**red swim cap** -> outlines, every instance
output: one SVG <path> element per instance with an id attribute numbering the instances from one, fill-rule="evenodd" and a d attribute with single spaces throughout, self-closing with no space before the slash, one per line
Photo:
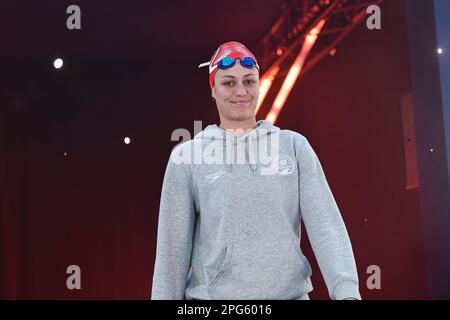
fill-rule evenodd
<path id="1" fill-rule="evenodd" d="M 220 60 L 227 56 L 234 59 L 239 58 L 243 58 L 249 56 L 253 58 L 257 62 L 256 58 L 250 50 L 242 44 L 238 42 L 234 41 L 230 41 L 222 44 L 215 52 L 211 58 L 209 63 L 201 64 L 199 67 L 209 64 L 209 81 L 211 90 L 214 85 L 214 76 L 218 69 L 217 64 Z"/>

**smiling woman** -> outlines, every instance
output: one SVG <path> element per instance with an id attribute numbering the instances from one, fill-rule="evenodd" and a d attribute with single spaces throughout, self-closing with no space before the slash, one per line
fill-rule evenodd
<path id="1" fill-rule="evenodd" d="M 172 152 L 166 168 L 161 195 L 157 239 L 156 259 L 153 278 L 152 299 L 223 300 L 237 299 L 242 300 L 307 300 L 313 288 L 311 281 L 312 268 L 301 250 L 299 228 L 301 219 L 303 220 L 332 299 L 360 299 L 357 273 L 351 245 L 344 223 L 329 187 L 317 156 L 305 137 L 291 130 L 282 130 L 266 120 L 256 121 L 255 111 L 259 95 L 259 67 L 255 57 L 244 45 L 234 41 L 225 43 L 216 50 L 209 63 L 201 65 L 209 65 L 211 96 L 215 98 L 220 118 L 220 126 L 209 125 L 191 140 L 179 144 Z M 219 161 L 179 162 L 175 160 L 179 154 L 190 154 L 190 150 L 213 150 Z M 270 144 L 270 155 L 266 161 L 261 159 L 261 150 L 266 150 Z"/>

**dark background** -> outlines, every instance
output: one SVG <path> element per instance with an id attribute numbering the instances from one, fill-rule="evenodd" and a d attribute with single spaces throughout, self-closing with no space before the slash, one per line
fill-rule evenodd
<path id="1" fill-rule="evenodd" d="M 213 1 L 136 1 L 132 2 L 90 1 L 20 1 L 0 2 L 0 299 L 149 299 L 155 252 L 159 199 L 165 166 L 171 149 L 176 143 L 170 139 L 173 129 L 186 128 L 193 134 L 193 120 L 203 120 L 203 127 L 219 121 L 216 107 L 210 97 L 207 69 L 197 69 L 197 65 L 208 60 L 219 44 L 232 40 L 243 42 L 252 50 L 257 48 L 260 39 L 279 15 L 285 2 L 281 0 L 211 2 Z M 370 31 L 362 24 L 337 47 L 337 54 L 323 60 L 303 78 L 298 80 L 275 125 L 293 130 L 307 137 L 318 155 L 349 232 L 358 266 L 362 296 L 366 299 L 424 299 L 432 296 L 430 289 L 443 287 L 441 297 L 447 294 L 448 275 L 438 283 L 429 277 L 430 265 L 443 263 L 439 249 L 431 257 L 426 245 L 430 230 L 424 227 L 424 217 L 429 213 L 423 205 L 422 187 L 407 190 L 401 107 L 402 96 L 414 93 L 414 65 L 410 58 L 415 44 L 411 39 L 411 12 L 422 11 L 424 19 L 419 23 L 429 43 L 422 44 L 436 47 L 432 2 L 423 1 L 412 9 L 402 0 L 386 0 L 382 6 L 382 30 Z M 434 210 L 448 210 L 448 181 L 444 153 L 435 156 L 427 191 L 436 188 L 441 201 Z M 313 299 L 329 297 L 304 233 L 302 245 L 313 266 Z M 69 31 L 66 27 L 66 7 L 75 3 L 81 7 L 82 31 Z M 81 290 L 67 290 L 66 285 L 66 267 L 74 264 L 81 267 Z M 366 287 L 367 269 L 371 264 L 381 267 L 381 290 L 370 290 Z M 427 82 L 435 89 L 437 56 L 431 54 L 426 60 L 430 67 Z M 425 143 L 417 145 L 422 175 L 428 174 L 422 167 L 430 161 L 420 155 L 427 152 Z M 434 126 L 438 132 L 434 146 L 445 149 L 439 126 Z M 64 58 L 64 67 L 56 71 L 51 64 L 56 57 Z M 433 117 L 439 117 L 440 104 L 428 107 Z M 123 144 L 126 136 L 131 137 L 131 145 Z"/>

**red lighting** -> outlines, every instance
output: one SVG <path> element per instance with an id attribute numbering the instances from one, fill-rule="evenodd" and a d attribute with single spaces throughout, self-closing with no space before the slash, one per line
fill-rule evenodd
<path id="1" fill-rule="evenodd" d="M 327 21 L 323 19 L 307 34 L 300 52 L 291 67 L 274 102 L 266 118 L 273 123 L 277 120 L 278 116 L 282 109 L 284 105 L 286 100 L 290 93 L 300 73 L 308 55 L 315 43 L 322 28 Z"/>

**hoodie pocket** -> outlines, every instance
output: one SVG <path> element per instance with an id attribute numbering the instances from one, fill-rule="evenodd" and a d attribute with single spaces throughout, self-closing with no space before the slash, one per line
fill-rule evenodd
<path id="1" fill-rule="evenodd" d="M 211 279 L 208 282 L 208 289 L 210 292 L 214 290 L 219 283 L 222 277 L 229 267 L 231 262 L 232 254 L 233 250 L 233 246 L 232 244 L 225 247 L 221 252 L 218 257 L 206 265 L 206 269 L 207 279 Z"/>
<path id="2" fill-rule="evenodd" d="M 262 241 L 241 241 L 227 247 L 224 259 L 208 286 L 208 290 L 212 299 L 220 299 L 224 300 L 237 299 L 295 299 L 312 290 L 310 279 L 311 271 L 310 265 L 301 252 L 300 248 L 296 249 L 291 241 L 287 240 L 275 244 Z"/>
<path id="3" fill-rule="evenodd" d="M 304 265 L 305 277 L 306 278 L 307 278 L 311 277 L 312 273 L 312 269 L 310 264 L 308 260 L 303 254 L 298 244 L 293 244 L 294 248 L 300 260 L 300 263 Z M 297 243 L 296 240 L 295 242 Z"/>
<path id="4" fill-rule="evenodd" d="M 305 278 L 307 278 L 311 277 L 312 273 L 312 269 L 308 260 L 303 254 L 298 246 L 296 247 L 300 260 L 300 262 L 305 266 L 304 271 L 305 269 Z"/>

